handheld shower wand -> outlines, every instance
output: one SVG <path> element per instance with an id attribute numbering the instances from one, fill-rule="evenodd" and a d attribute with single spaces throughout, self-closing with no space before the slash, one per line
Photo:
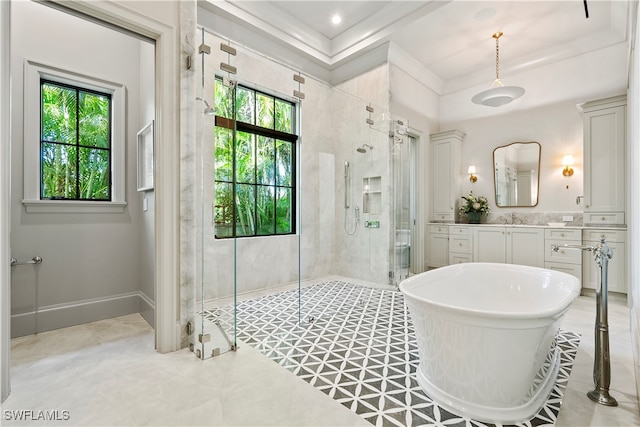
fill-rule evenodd
<path id="1" fill-rule="evenodd" d="M 351 232 L 347 225 L 347 220 L 348 212 L 350 205 L 351 182 L 350 169 L 350 165 L 348 161 L 345 161 L 344 166 L 345 193 L 344 206 L 345 210 L 344 225 L 345 232 L 349 235 L 353 235 L 357 230 L 357 226 L 359 222 L 359 215 L 360 217 L 359 208 L 356 204 L 355 209 L 355 223 Z"/>

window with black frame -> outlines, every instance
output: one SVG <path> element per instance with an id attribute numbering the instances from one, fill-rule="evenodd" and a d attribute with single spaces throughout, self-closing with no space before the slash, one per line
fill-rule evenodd
<path id="1" fill-rule="evenodd" d="M 297 139 L 295 117 L 296 107 L 293 102 L 240 85 L 225 85 L 221 79 L 215 79 L 215 190 L 214 217 L 216 238 L 282 235 L 295 233 L 296 191 L 296 145 Z"/>
<path id="2" fill-rule="evenodd" d="M 84 88 L 43 79 L 40 83 L 41 114 L 40 133 L 40 198 L 44 200 L 78 200 L 111 201 L 111 95 L 88 90 Z"/>

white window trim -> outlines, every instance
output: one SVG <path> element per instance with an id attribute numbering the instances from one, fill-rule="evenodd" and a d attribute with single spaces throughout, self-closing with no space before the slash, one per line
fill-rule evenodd
<path id="1" fill-rule="evenodd" d="M 125 191 L 126 174 L 125 89 L 124 85 L 103 80 L 32 61 L 26 59 L 24 72 L 24 197 L 22 201 L 28 213 L 123 213 L 126 206 Z M 40 79 L 45 79 L 105 93 L 112 94 L 112 105 L 111 172 L 112 176 L 111 201 L 40 200 L 40 191 L 41 167 L 40 160 Z"/>

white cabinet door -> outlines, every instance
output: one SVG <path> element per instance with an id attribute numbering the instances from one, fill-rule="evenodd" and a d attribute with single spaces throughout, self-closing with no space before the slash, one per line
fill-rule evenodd
<path id="1" fill-rule="evenodd" d="M 585 223 L 610 224 L 624 224 L 624 219 L 626 190 L 625 183 L 626 108 L 626 96 L 621 96 L 590 102 L 584 104 L 584 125 L 583 129 L 584 147 L 584 199 Z M 615 212 L 619 215 L 610 216 L 597 214 Z"/>
<path id="2" fill-rule="evenodd" d="M 430 234 L 428 238 L 428 250 L 427 261 L 428 267 L 434 268 L 448 265 L 449 257 L 449 249 L 448 234 Z"/>
<path id="3" fill-rule="evenodd" d="M 473 241 L 474 245 L 473 258 L 475 262 L 491 262 L 517 264 L 540 267 L 544 267 L 544 230 L 537 228 L 528 228 L 479 226 L 474 229 L 474 234 Z"/>
<path id="4" fill-rule="evenodd" d="M 461 144 L 465 134 L 457 130 L 453 130 L 430 135 L 433 146 L 432 179 L 433 206 L 432 219 L 440 222 L 445 221 L 454 223 L 457 206 L 456 207 L 457 198 L 461 196 L 461 190 L 460 185 L 462 173 L 461 168 Z"/>
<path id="5" fill-rule="evenodd" d="M 507 262 L 506 247 L 506 240 L 505 227 L 478 226 L 474 228 L 473 243 L 474 250 L 473 257 L 474 262 L 486 262 L 503 263 Z"/>
<path id="6" fill-rule="evenodd" d="M 506 254 L 506 263 L 540 267 L 544 267 L 544 230 L 537 228 L 517 228 L 506 228 Z"/>
<path id="7" fill-rule="evenodd" d="M 624 242 L 607 242 L 607 245 L 613 250 L 613 255 L 608 264 L 608 291 L 612 292 L 627 293 L 625 267 L 626 269 L 626 254 Z M 583 288 L 596 289 L 597 284 L 601 274 L 600 269 L 595 262 L 593 253 L 584 251 L 583 256 Z M 595 245 L 599 242 L 591 241 L 585 241 L 584 245 Z"/>

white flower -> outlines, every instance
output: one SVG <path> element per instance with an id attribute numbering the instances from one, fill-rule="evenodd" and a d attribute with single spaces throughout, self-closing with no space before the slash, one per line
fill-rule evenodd
<path id="1" fill-rule="evenodd" d="M 474 202 L 472 206 L 474 210 L 479 210 L 481 206 L 479 202 Z"/>

